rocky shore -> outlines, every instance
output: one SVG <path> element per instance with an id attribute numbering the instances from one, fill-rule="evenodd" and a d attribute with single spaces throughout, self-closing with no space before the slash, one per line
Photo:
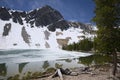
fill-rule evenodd
<path id="1" fill-rule="evenodd" d="M 96 67 L 92 67 L 85 69 L 87 70 L 79 68 L 70 69 L 72 73 L 72 75 L 68 75 L 62 74 L 63 80 L 120 80 L 120 69 L 118 69 L 116 77 L 113 77 L 112 72 L 112 67 L 108 66 L 99 66 L 101 67 L 98 66 Z M 31 80 L 61 80 L 59 76 L 55 77 L 53 77 L 49 76 L 49 77 L 34 79 Z"/>

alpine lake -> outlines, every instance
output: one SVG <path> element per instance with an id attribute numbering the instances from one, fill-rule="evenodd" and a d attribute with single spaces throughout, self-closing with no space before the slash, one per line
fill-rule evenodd
<path id="1" fill-rule="evenodd" d="M 83 67 L 92 65 L 96 64 L 97 65 L 107 63 L 110 59 L 110 57 L 104 55 L 100 55 L 96 54 L 93 55 L 89 53 L 75 52 L 59 50 L 42 50 L 32 49 L 34 50 L 28 49 L 18 49 L 14 50 L 0 50 L 0 80 L 29 80 L 29 78 L 34 77 L 35 77 L 46 74 L 46 73 L 50 73 L 55 72 L 56 69 L 60 68 L 67 69 L 65 68 L 70 68 Z"/>

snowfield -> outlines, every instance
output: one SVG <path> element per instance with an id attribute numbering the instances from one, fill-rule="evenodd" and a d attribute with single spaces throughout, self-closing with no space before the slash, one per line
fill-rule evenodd
<path id="1" fill-rule="evenodd" d="M 90 37 L 94 36 L 87 33 L 83 33 L 83 30 L 79 28 L 76 28 L 72 27 L 66 30 L 61 31 L 60 29 L 56 29 L 56 31 L 54 32 L 49 31 L 47 27 L 48 26 L 40 27 L 35 27 L 31 28 L 29 24 L 26 23 L 26 20 L 25 22 L 23 18 L 23 23 L 25 24 L 21 25 L 18 23 L 14 23 L 11 18 L 9 21 L 4 21 L 0 20 L 0 29 L 1 27 L 0 32 L 0 49 L 44 49 L 48 48 L 57 49 L 62 47 L 62 45 L 67 44 L 71 44 L 71 43 L 80 41 L 84 37 Z M 3 36 L 4 28 L 5 24 L 8 24 L 9 23 L 11 24 L 11 28 L 10 31 L 9 31 L 7 36 Z M 23 33 L 27 33 L 30 37 L 28 38 L 29 42 L 30 43 L 26 43 L 23 38 L 22 33 L 22 28 L 25 27 L 25 31 L 27 31 Z M 47 32 L 47 35 L 44 33 Z M 47 37 L 48 39 L 45 38 Z"/>

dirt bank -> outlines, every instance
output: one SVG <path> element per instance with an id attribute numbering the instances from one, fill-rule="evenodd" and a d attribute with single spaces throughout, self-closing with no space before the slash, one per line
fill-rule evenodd
<path id="1" fill-rule="evenodd" d="M 63 80 L 113 80 L 112 72 L 112 68 L 110 67 L 103 67 L 99 68 L 95 69 L 97 68 L 90 68 L 90 71 L 82 73 L 80 73 L 76 76 L 67 75 L 63 75 Z M 60 78 L 58 77 L 53 78 L 47 77 L 43 78 L 35 79 L 32 80 L 60 80 Z M 118 70 L 117 75 L 118 78 L 114 80 L 120 80 L 120 70 Z M 73 71 L 78 73 L 80 69 L 79 68 L 75 68 Z"/>

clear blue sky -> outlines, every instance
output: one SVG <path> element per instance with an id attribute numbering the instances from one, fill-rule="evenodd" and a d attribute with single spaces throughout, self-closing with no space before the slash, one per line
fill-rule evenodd
<path id="1" fill-rule="evenodd" d="M 34 9 L 39 8 L 45 5 L 49 5 L 54 8 L 58 10 L 64 17 L 66 20 L 70 20 L 77 21 L 85 23 L 90 23 L 92 18 L 94 15 L 94 8 L 95 6 L 93 0 L 0 0 L 0 6 L 5 6 L 5 7 L 13 9 L 20 10 L 28 11 Z"/>

